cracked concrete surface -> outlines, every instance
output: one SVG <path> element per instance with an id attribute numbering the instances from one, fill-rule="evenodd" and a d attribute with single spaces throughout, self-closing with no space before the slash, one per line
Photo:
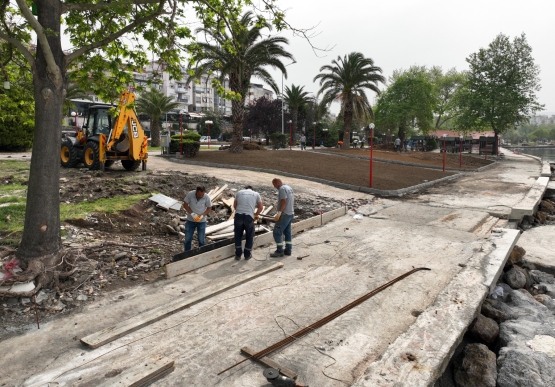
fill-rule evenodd
<path id="1" fill-rule="evenodd" d="M 411 340 L 402 341 L 410 332 L 425 334 L 428 342 L 440 342 L 461 336 L 486 291 L 485 272 L 492 263 L 488 256 L 505 245 L 497 243 L 483 226 L 492 215 L 504 216 L 524 197 L 540 172 L 540 163 L 517 155 L 508 155 L 506 160 L 484 172 L 467 174 L 464 178 L 403 198 L 394 200 L 378 198 L 362 212 L 370 215 L 354 221 L 352 212 L 319 228 L 303 232 L 295 237 L 293 255 L 280 259 L 284 268 L 228 291 L 94 350 L 83 348 L 77 339 L 178 297 L 184 297 L 198 289 L 274 260 L 268 256 L 273 246 L 257 249 L 251 262 L 225 260 L 176 278 L 118 292 L 86 308 L 82 313 L 48 323 L 39 330 L 29 326 L 28 333 L 0 342 L 0 367 L 12 371 L 1 380 L 7 385 L 46 386 L 49 381 L 59 386 L 93 386 L 105 380 L 109 371 L 125 369 L 154 354 L 160 354 L 175 361 L 175 371 L 151 385 L 156 386 L 178 386 L 185 381 L 192 386 L 269 386 L 262 374 L 263 367 L 249 361 L 217 377 L 219 372 L 243 358 L 239 351 L 244 345 L 261 350 L 338 309 L 366 293 L 415 267 L 428 267 L 433 270 L 417 272 L 270 357 L 299 374 L 298 382 L 314 386 L 361 385 L 383 354 L 392 354 Z M 174 164 L 152 157 L 149 168 L 181 170 L 194 174 L 212 174 L 222 179 L 269 185 L 273 175 L 242 170 L 234 171 Z M 299 179 L 287 178 L 283 181 L 299 192 L 334 195 L 339 198 L 372 197 L 364 193 L 346 191 Z M 437 310 L 449 323 L 432 330 L 418 330 Z M 395 380 L 393 371 L 389 368 L 390 381 L 379 385 L 422 385 Z M 435 373 L 441 372 L 442 362 L 431 363 Z M 429 359 L 437 354 L 424 351 L 417 356 Z M 461 313 L 450 319 L 452 309 Z M 309 255 L 301 260 L 295 258 L 301 255 Z M 125 299 L 115 302 L 121 294 Z"/>

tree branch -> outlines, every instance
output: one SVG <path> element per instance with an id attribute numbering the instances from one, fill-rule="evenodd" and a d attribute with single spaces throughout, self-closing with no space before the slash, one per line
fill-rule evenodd
<path id="1" fill-rule="evenodd" d="M 130 32 L 138 26 L 151 20 L 162 14 L 163 6 L 166 1 L 161 1 L 157 11 L 150 15 L 149 16 L 137 19 L 123 28 L 119 31 L 108 36 L 106 38 L 90 44 L 74 51 L 70 54 L 65 57 L 66 64 L 68 67 L 70 63 L 77 58 L 87 52 L 103 46 L 115 40 L 120 37 L 126 33 Z"/>
<path id="2" fill-rule="evenodd" d="M 30 51 L 18 40 L 10 37 L 2 32 L 0 32 L 0 39 L 2 39 L 8 42 L 18 49 L 27 60 L 31 66 L 32 67 L 34 73 L 35 65 L 35 60 Z"/>
<path id="3" fill-rule="evenodd" d="M 136 5 L 155 4 L 161 2 L 158 0 L 123 0 L 114 2 L 95 4 L 73 3 L 62 3 L 62 14 L 66 13 L 73 10 L 80 11 L 93 11 L 117 7 L 124 5 Z"/>

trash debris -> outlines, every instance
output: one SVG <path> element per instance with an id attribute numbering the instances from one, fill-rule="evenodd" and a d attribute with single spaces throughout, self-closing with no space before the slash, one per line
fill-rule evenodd
<path id="1" fill-rule="evenodd" d="M 353 217 L 353 219 L 358 220 L 359 220 L 363 219 L 363 215 L 359 214 L 355 214 Z"/>
<path id="2" fill-rule="evenodd" d="M 500 286 L 496 286 L 492 292 L 490 293 L 490 297 L 491 299 L 495 299 L 502 298 L 504 294 L 503 288 Z"/>

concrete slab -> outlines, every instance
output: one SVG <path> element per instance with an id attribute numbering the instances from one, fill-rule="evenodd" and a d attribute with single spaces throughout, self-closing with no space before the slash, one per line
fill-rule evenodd
<path id="1" fill-rule="evenodd" d="M 543 196 L 549 182 L 549 177 L 539 177 L 522 200 L 518 204 L 513 207 L 509 216 L 509 220 L 519 220 L 528 215 L 532 215 L 536 212 L 540 202 Z"/>
<path id="2" fill-rule="evenodd" d="M 551 167 L 549 161 L 543 161 L 542 165 L 541 176 L 542 177 L 551 177 Z"/>
<path id="3" fill-rule="evenodd" d="M 544 271 L 549 273 L 555 275 L 555 238 L 553 237 L 555 234 L 555 225 L 546 225 L 539 227 L 535 227 L 524 232 L 521 237 L 518 244 L 521 247 L 526 251 L 524 258 L 524 264 L 530 268 Z"/>

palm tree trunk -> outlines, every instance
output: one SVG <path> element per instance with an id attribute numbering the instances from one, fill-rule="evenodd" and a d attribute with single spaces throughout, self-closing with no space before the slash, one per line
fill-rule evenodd
<path id="1" fill-rule="evenodd" d="M 352 101 L 348 100 L 345 101 L 344 110 L 344 129 L 342 149 L 349 149 L 350 147 L 350 130 L 352 122 L 353 110 Z"/>
<path id="2" fill-rule="evenodd" d="M 298 108 L 294 108 L 291 112 L 292 116 L 292 127 L 293 129 L 291 135 L 293 136 L 292 143 L 295 144 L 295 138 L 296 138 L 295 134 L 297 133 L 298 129 Z"/>
<path id="3" fill-rule="evenodd" d="M 152 117 L 151 120 L 151 145 L 152 147 L 156 147 L 160 146 L 160 134 L 159 117 Z"/>
<path id="4" fill-rule="evenodd" d="M 232 122 L 233 128 L 232 143 L 229 150 L 233 153 L 243 153 L 243 147 L 242 141 L 243 133 L 243 122 L 245 107 L 245 103 L 246 93 L 248 92 L 248 88 L 242 87 L 236 74 L 230 74 L 230 89 L 234 92 L 239 93 L 241 96 L 240 100 L 232 100 Z"/>

